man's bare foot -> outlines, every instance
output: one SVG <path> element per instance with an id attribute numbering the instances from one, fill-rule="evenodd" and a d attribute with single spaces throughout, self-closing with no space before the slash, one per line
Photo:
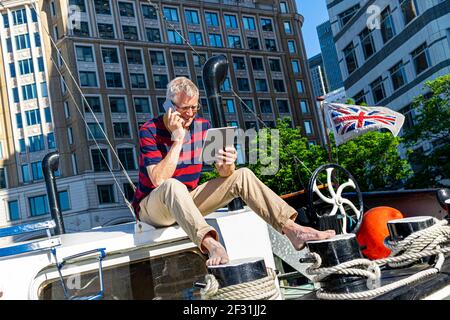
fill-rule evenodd
<path id="1" fill-rule="evenodd" d="M 336 231 L 332 230 L 320 231 L 309 227 L 301 226 L 297 224 L 292 220 L 288 220 L 288 221 L 283 228 L 282 232 L 283 231 L 291 242 L 296 250 L 302 250 L 305 246 L 305 242 L 312 240 L 324 240 L 334 236 Z"/>
<path id="2" fill-rule="evenodd" d="M 206 261 L 206 265 L 209 266 L 224 264 L 228 263 L 229 262 L 229 258 L 227 254 L 225 249 L 220 243 L 210 236 L 206 236 L 201 244 L 207 249 L 209 257 L 210 258 Z"/>

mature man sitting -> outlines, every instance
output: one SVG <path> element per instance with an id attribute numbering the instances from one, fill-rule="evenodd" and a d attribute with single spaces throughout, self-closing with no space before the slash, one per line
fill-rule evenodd
<path id="1" fill-rule="evenodd" d="M 146 122 L 140 129 L 139 183 L 134 197 L 133 206 L 139 219 L 156 227 L 163 227 L 178 223 L 203 253 L 208 253 L 207 265 L 226 264 L 229 260 L 225 248 L 220 244 L 216 230 L 205 222 L 204 216 L 226 205 L 236 197 L 241 197 L 251 209 L 279 232 L 285 234 L 297 250 L 303 249 L 305 241 L 327 239 L 335 234 L 333 230 L 321 231 L 299 225 L 294 222 L 298 212 L 265 185 L 248 168 L 235 169 L 237 153 L 234 147 L 227 147 L 216 155 L 215 165 L 220 177 L 198 185 L 202 167 L 198 160 L 207 131 L 211 126 L 208 121 L 197 116 L 199 108 L 199 91 L 195 84 L 185 77 L 177 77 L 168 84 L 165 106 L 168 112 Z M 199 147 L 192 151 L 194 145 Z"/>

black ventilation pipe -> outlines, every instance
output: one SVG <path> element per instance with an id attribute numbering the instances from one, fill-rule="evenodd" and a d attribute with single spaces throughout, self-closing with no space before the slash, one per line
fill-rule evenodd
<path id="1" fill-rule="evenodd" d="M 226 56 L 222 55 L 214 56 L 207 60 L 203 68 L 203 80 L 210 111 L 212 127 L 226 127 L 227 123 L 222 102 L 222 98 L 220 94 L 220 86 L 224 81 L 228 73 L 228 67 L 229 65 Z M 229 211 L 233 211 L 243 209 L 243 202 L 240 198 L 236 198 L 229 203 L 228 206 Z"/>
<path id="2" fill-rule="evenodd" d="M 62 214 L 60 207 L 59 197 L 58 195 L 55 177 L 55 173 L 58 169 L 59 163 L 59 153 L 55 151 L 50 153 L 45 156 L 42 162 L 43 172 L 45 180 L 51 215 L 56 224 L 55 231 L 55 235 L 60 235 L 66 233 L 65 230 Z"/>

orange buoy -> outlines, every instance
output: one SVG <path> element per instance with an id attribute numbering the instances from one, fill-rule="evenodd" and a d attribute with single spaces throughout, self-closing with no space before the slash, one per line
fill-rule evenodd
<path id="1" fill-rule="evenodd" d="M 365 213 L 360 228 L 357 233 L 357 240 L 360 246 L 365 248 L 361 251 L 366 257 L 373 260 L 388 257 L 391 252 L 389 249 L 384 246 L 384 240 L 389 234 L 387 226 L 387 222 L 392 220 L 404 218 L 404 215 L 398 210 L 394 208 L 381 206 L 383 207 L 376 207 L 371 209 Z"/>

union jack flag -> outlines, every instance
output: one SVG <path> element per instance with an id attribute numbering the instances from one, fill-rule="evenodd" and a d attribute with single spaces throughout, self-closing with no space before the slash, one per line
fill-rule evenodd
<path id="1" fill-rule="evenodd" d="M 325 106 L 325 110 L 329 117 L 334 133 L 336 140 L 336 145 L 339 145 L 349 140 L 367 132 L 384 128 L 388 129 L 392 132 L 394 136 L 397 136 L 404 122 L 405 117 L 401 114 L 384 107 L 366 107 L 333 103 L 327 103 Z"/>

